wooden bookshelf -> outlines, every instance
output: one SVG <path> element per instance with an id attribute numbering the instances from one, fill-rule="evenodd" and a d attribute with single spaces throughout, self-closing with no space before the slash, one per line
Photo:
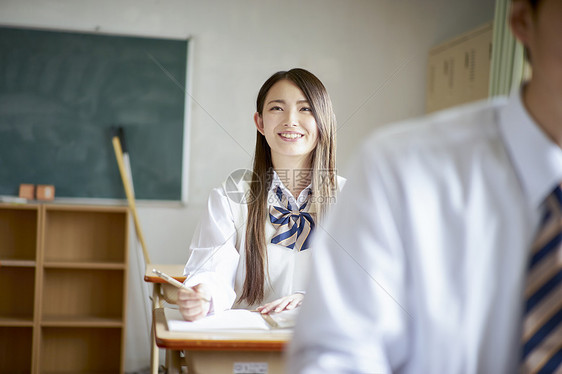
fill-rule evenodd
<path id="1" fill-rule="evenodd" d="M 0 372 L 19 373 L 124 373 L 124 355 L 128 260 L 128 208 L 121 206 L 116 207 L 50 204 L 0 204 L 0 300 L 0 366 Z"/>

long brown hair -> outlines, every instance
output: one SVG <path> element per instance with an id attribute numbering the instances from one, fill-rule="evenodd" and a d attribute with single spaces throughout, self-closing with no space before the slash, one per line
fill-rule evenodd
<path id="1" fill-rule="evenodd" d="M 301 89 L 309 104 L 319 130 L 318 141 L 316 147 L 311 156 L 311 177 L 312 193 L 310 201 L 310 211 L 316 212 L 317 220 L 322 218 L 334 202 L 337 190 L 335 143 L 336 120 L 331 101 L 326 89 L 320 80 L 314 75 L 308 71 L 297 67 L 288 71 L 281 71 L 274 74 L 264 83 L 258 94 L 256 102 L 256 111 L 262 116 L 266 96 L 273 85 L 282 80 L 289 80 Z M 264 136 L 257 130 L 256 145 L 253 166 L 253 172 L 248 203 L 248 218 L 245 241 L 246 276 L 240 301 L 244 300 L 250 305 L 261 302 L 264 296 L 265 274 L 267 267 L 267 244 L 265 238 L 265 225 L 268 218 L 267 199 L 272 177 L 273 167 L 270 148 Z"/>

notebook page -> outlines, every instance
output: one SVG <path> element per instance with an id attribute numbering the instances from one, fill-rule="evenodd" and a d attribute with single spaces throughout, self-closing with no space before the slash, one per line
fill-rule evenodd
<path id="1" fill-rule="evenodd" d="M 177 309 L 164 308 L 169 331 L 180 331 L 187 332 L 221 330 L 270 330 L 269 326 L 259 313 L 241 309 L 235 309 L 227 310 L 217 314 L 209 316 L 193 322 L 185 321 Z"/>

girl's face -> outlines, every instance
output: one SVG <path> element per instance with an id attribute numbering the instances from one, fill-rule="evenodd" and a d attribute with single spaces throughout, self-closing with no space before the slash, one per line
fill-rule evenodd
<path id="1" fill-rule="evenodd" d="M 318 139 L 318 127 L 309 103 L 300 89 L 292 82 L 288 80 L 280 80 L 272 86 L 267 94 L 261 117 L 258 112 L 254 116 L 257 129 L 264 136 L 271 149 L 273 167 L 290 164 L 296 166 L 309 165 L 311 152 L 315 149 Z"/>

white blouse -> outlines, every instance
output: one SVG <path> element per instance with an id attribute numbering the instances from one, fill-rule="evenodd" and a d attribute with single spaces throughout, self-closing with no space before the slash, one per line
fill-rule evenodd
<path id="1" fill-rule="evenodd" d="M 212 297 L 211 313 L 233 308 L 253 309 L 258 306 L 236 301 L 242 292 L 246 273 L 245 237 L 248 211 L 247 206 L 242 200 L 249 193 L 249 183 L 243 177 L 239 182 L 230 177 L 220 187 L 212 190 L 208 200 L 208 206 L 194 234 L 190 247 L 190 255 L 184 270 L 187 286 L 191 287 L 204 282 L 210 289 Z M 277 232 L 268 217 L 265 228 L 265 238 L 267 245 L 267 267 L 262 305 L 282 297 L 298 292 L 304 292 L 304 286 L 307 278 L 311 248 L 299 251 L 271 243 L 272 238 Z M 309 196 L 310 185 L 304 189 L 296 200 L 283 184 L 275 171 L 268 196 L 268 209 L 270 205 L 282 206 L 275 192 L 278 185 L 293 206 L 301 206 Z M 343 178 L 338 178 L 340 189 L 344 182 Z M 304 211 L 312 213 L 307 206 Z"/>
<path id="2" fill-rule="evenodd" d="M 345 190 L 314 240 L 316 250 L 311 258 L 310 281 L 291 344 L 287 368 L 289 373 L 392 373 L 503 374 L 517 373 L 520 360 L 523 295 L 529 250 L 540 219 L 540 204 L 562 178 L 562 150 L 543 133 L 526 111 L 519 94 L 507 101 L 484 102 L 452 109 L 377 131 L 362 147 Z"/>

